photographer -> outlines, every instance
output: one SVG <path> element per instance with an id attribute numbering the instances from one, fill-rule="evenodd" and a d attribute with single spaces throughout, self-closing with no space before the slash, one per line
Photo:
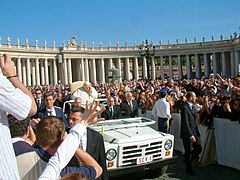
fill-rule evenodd
<path id="1" fill-rule="evenodd" d="M 8 123 L 7 114 L 11 114 L 17 118 L 15 119 L 21 120 L 34 115 L 37 111 L 37 107 L 34 99 L 31 92 L 22 84 L 15 73 L 15 66 L 9 55 L 7 54 L 0 58 L 0 67 L 4 75 L 0 74 L 0 100 L 1 98 L 0 105 L 0 138 L 1 136 L 0 147 L 1 151 L 0 156 L 1 161 L 0 166 L 0 179 L 15 179 L 13 180 L 19 179 L 19 175 L 14 152 L 11 140 L 10 132 L 8 127 Z"/>

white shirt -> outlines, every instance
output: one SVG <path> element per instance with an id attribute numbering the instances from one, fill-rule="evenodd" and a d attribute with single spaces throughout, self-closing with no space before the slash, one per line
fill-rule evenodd
<path id="1" fill-rule="evenodd" d="M 169 102 L 167 102 L 165 98 L 162 98 L 158 100 L 157 101 L 154 105 L 153 109 L 152 110 L 152 115 L 156 117 L 157 115 L 157 117 L 166 118 L 171 118 L 170 110 L 170 106 Z"/>
<path id="2" fill-rule="evenodd" d="M 20 137 L 15 137 L 11 139 L 12 143 L 12 144 L 20 141 L 23 141 L 27 143 L 31 146 L 32 146 L 32 144 L 24 139 Z"/>
<path id="3" fill-rule="evenodd" d="M 93 86 L 92 88 L 92 92 L 86 92 L 84 89 L 84 87 L 81 87 L 75 91 L 72 96 L 74 96 L 71 98 L 75 99 L 76 97 L 80 97 L 81 99 L 81 106 L 85 108 L 86 106 L 86 101 L 88 101 L 88 105 L 90 105 L 97 97 L 98 99 L 98 94 L 95 88 Z"/>
<path id="4" fill-rule="evenodd" d="M 83 150 L 86 151 L 87 145 L 87 133 L 82 136 L 82 140 Z"/>
<path id="5" fill-rule="evenodd" d="M 10 131 L 8 127 L 7 112 L 11 114 L 20 120 L 25 119 L 28 115 L 31 108 L 32 103 L 31 98 L 20 90 L 14 87 L 11 83 L 5 76 L 1 75 L 0 76 L 0 179 L 7 180 L 17 180 L 20 178 L 19 177 L 16 160 L 13 148 L 11 141 Z"/>
<path id="6" fill-rule="evenodd" d="M 56 116 L 56 113 L 55 108 L 51 109 L 46 108 L 48 115 L 49 116 L 50 116 L 50 112 L 51 110 L 51 115 L 54 116 Z"/>
<path id="7" fill-rule="evenodd" d="M 193 107 L 193 104 L 187 101 L 187 102 L 192 110 Z"/>
<path id="8" fill-rule="evenodd" d="M 59 176 L 61 171 L 68 163 L 71 159 L 78 147 L 80 143 L 81 138 L 84 136 L 86 136 L 86 128 L 84 125 L 77 123 L 71 128 L 70 132 L 67 137 L 61 144 L 57 150 L 57 151 L 50 159 L 44 171 L 40 177 L 37 179 L 42 180 L 56 180 Z"/>

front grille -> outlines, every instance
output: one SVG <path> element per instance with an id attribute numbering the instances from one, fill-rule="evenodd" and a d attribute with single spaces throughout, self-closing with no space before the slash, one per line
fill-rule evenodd
<path id="1" fill-rule="evenodd" d="M 161 154 L 162 152 L 162 141 L 156 141 L 152 142 L 148 142 L 142 143 L 140 145 L 139 141 L 137 144 L 125 145 L 120 145 L 119 148 L 119 155 L 123 157 L 119 157 L 119 166 L 129 166 L 136 165 L 137 163 L 137 158 L 146 156 L 151 155 L 153 156 L 153 161 L 156 160 L 158 160 L 162 158 Z"/>

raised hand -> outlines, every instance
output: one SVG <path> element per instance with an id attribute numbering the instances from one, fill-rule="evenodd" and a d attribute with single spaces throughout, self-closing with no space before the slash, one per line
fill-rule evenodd
<path id="1" fill-rule="evenodd" d="M 97 116 L 101 114 L 104 110 L 105 112 L 105 107 L 102 107 L 101 110 L 98 111 L 96 110 L 99 105 L 99 102 L 98 101 L 94 101 L 90 106 L 89 108 L 88 106 L 88 102 L 86 102 L 86 108 L 84 114 L 80 117 L 82 118 L 80 123 L 87 127 L 92 124 L 94 124 L 98 122 L 99 121 L 104 120 L 104 118 L 97 118 Z"/>
<path id="2" fill-rule="evenodd" d="M 8 77 L 16 75 L 15 74 L 15 67 L 14 63 L 11 59 L 9 54 L 4 54 L 4 56 L 2 57 L 0 57 L 0 66 L 2 70 L 3 75 L 4 75 Z"/>

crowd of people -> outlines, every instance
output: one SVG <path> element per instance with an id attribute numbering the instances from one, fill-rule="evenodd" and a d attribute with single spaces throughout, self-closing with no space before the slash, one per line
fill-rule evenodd
<path id="1" fill-rule="evenodd" d="M 190 80 L 186 79 L 182 80 L 173 80 L 167 79 L 154 81 L 145 79 L 126 81 L 119 83 L 92 83 L 87 82 L 75 92 L 71 92 L 70 85 L 67 85 L 60 83 L 56 85 L 46 85 L 42 86 L 28 87 L 34 96 L 38 98 L 40 92 L 42 96 L 47 92 L 52 91 L 55 99 L 54 106 L 57 106 L 63 109 L 63 103 L 77 97 L 81 97 L 81 103 L 84 108 L 87 100 L 91 102 L 95 99 L 113 97 L 115 107 L 121 107 L 122 117 L 129 116 L 133 117 L 138 115 L 136 109 L 143 114 L 145 114 L 147 110 L 152 110 L 155 104 L 160 97 L 161 93 L 165 91 L 166 99 L 170 106 L 170 112 L 180 112 L 182 103 L 186 101 L 186 93 L 190 91 L 194 91 L 197 97 L 195 105 L 197 114 L 198 114 L 200 123 L 207 125 L 211 125 L 212 117 L 216 117 L 227 118 L 233 121 L 240 121 L 240 117 L 238 115 L 240 111 L 239 103 L 240 95 L 240 76 L 233 78 L 223 78 L 218 73 L 215 77 L 210 75 L 210 78 L 194 79 Z M 130 115 L 124 108 L 124 103 L 126 103 L 128 98 L 133 99 L 134 114 Z"/>
<path id="2" fill-rule="evenodd" d="M 191 175 L 195 175 L 191 162 L 195 159 L 201 151 L 200 140 L 200 135 L 196 124 L 201 124 L 212 128 L 213 117 L 227 118 L 233 121 L 240 121 L 240 76 L 233 78 L 226 78 L 222 77 L 218 74 L 209 78 L 176 80 L 167 79 L 161 80 L 154 80 L 143 79 L 111 83 L 95 83 L 85 82 L 83 86 L 72 92 L 69 85 L 63 84 L 59 81 L 57 85 L 48 85 L 25 87 L 19 80 L 15 74 L 14 65 L 10 59 L 9 55 L 5 55 L 0 61 L 1 68 L 3 73 L 0 77 L 0 111 L 1 115 L 0 124 L 1 141 L 0 142 L 0 156 L 2 162 L 10 162 L 7 167 L 0 163 L 0 179 L 38 179 L 46 179 L 60 176 L 67 179 L 70 174 L 83 178 L 96 179 L 94 178 L 108 179 L 103 138 L 100 134 L 87 127 L 92 124 L 100 120 L 116 119 L 132 117 L 143 115 L 148 111 L 152 111 L 152 114 L 158 118 L 158 130 L 162 132 L 168 132 L 169 124 L 167 124 L 171 118 L 171 113 L 181 113 L 181 136 L 185 150 L 185 158 L 186 172 Z M 98 102 L 94 101 L 99 98 L 105 98 L 107 103 L 104 107 L 100 107 Z M 191 143 L 193 144 L 193 151 L 190 151 Z M 71 99 L 74 102 L 67 104 Z M 60 161 L 58 157 L 62 158 Z"/>

